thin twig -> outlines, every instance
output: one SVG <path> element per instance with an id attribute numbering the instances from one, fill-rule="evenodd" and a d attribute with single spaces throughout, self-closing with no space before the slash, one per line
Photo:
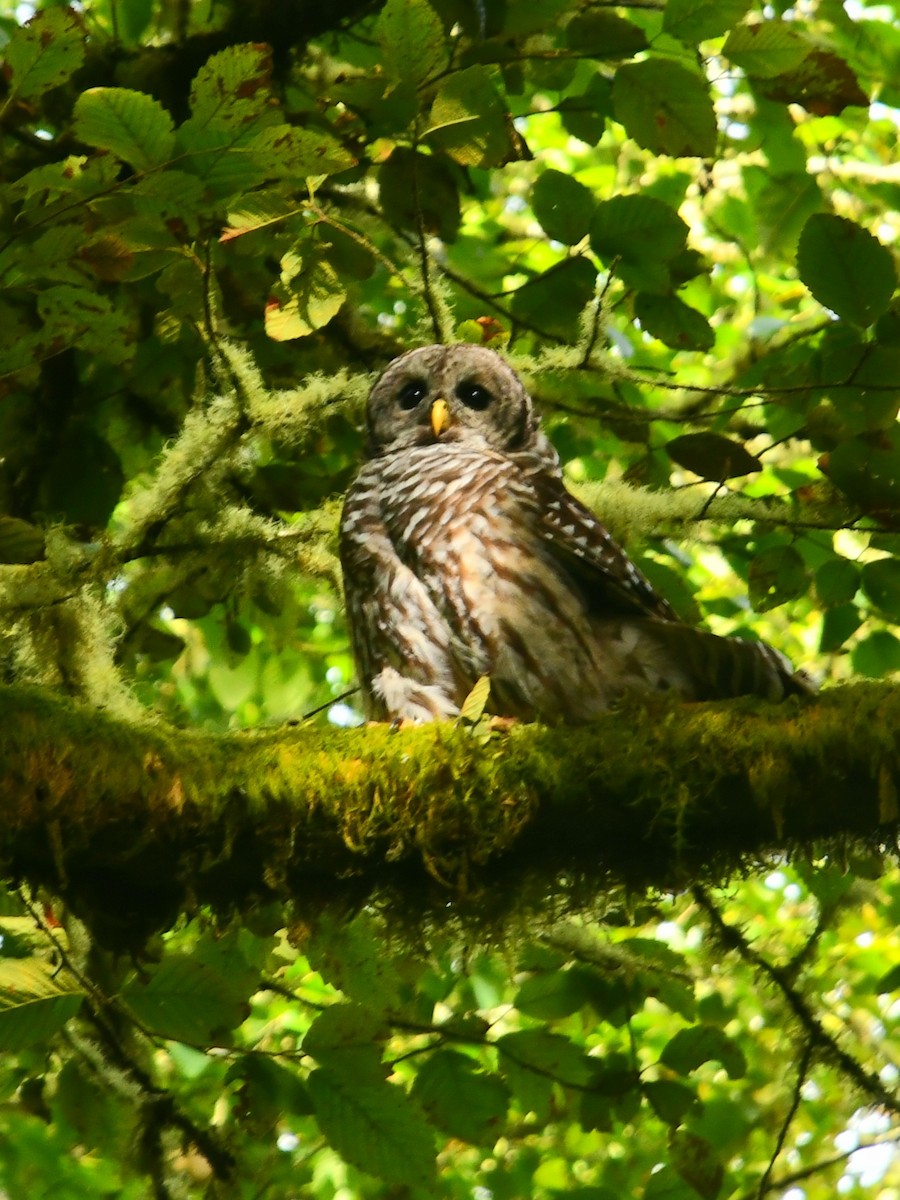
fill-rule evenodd
<path id="1" fill-rule="evenodd" d="M 778 1134 L 771 1158 L 761 1178 L 757 1195 L 757 1200 L 762 1200 L 769 1187 L 769 1182 L 776 1162 L 782 1151 L 790 1126 L 799 1107 L 802 1097 L 802 1089 L 806 1079 L 812 1056 L 812 1042 L 807 1042 L 804 1048 L 798 1068 L 796 1080 L 789 1108 Z"/>

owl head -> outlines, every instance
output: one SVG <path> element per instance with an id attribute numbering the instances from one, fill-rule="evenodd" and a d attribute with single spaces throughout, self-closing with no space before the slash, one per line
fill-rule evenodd
<path id="1" fill-rule="evenodd" d="M 518 450 L 534 438 L 538 424 L 529 395 L 515 372 L 492 350 L 472 345 L 431 345 L 405 353 L 390 364 L 373 387 L 368 403 L 367 422 L 370 455 L 377 457 L 406 448 L 440 442 L 502 452 Z"/>

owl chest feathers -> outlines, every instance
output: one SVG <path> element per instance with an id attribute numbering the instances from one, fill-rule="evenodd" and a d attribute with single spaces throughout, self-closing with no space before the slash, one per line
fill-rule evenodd
<path id="1" fill-rule="evenodd" d="M 368 644 L 357 656 L 368 660 L 377 693 L 380 663 L 441 692 L 457 708 L 479 675 L 490 675 L 495 708 L 512 716 L 572 719 L 602 712 L 618 692 L 624 661 L 634 651 L 627 622 L 614 622 L 602 644 L 582 591 L 553 558 L 529 481 L 518 465 L 503 455 L 434 443 L 373 461 L 362 471 L 354 487 L 353 517 L 345 517 L 342 534 L 345 569 L 368 565 L 371 585 L 358 620 Z"/>

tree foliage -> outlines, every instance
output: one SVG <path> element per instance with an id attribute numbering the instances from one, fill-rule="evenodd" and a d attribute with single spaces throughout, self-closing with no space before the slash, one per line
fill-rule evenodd
<path id="1" fill-rule="evenodd" d="M 410 345 L 461 338 L 506 350 L 533 390 L 572 486 L 597 508 L 681 614 L 721 632 L 767 637 L 830 683 L 900 671 L 900 316 L 896 257 L 900 31 L 890 6 L 675 0 L 616 6 L 584 0 L 355 0 L 162 5 L 154 0 L 86 0 L 80 7 L 0 5 L 0 431 L 0 647 L 8 728 L 3 780 L 5 889 L 0 901 L 0 1189 L 10 1196 L 455 1196 L 671 1200 L 892 1194 L 900 1187 L 898 1065 L 890 1040 L 897 1013 L 900 874 L 884 854 L 898 815 L 892 691 L 860 690 L 865 736 L 833 727 L 842 699 L 808 712 L 765 713 L 741 803 L 801 796 L 804 760 L 786 748 L 800 728 L 830 804 L 845 807 L 852 841 L 771 838 L 775 857 L 740 880 L 724 875 L 720 819 L 707 851 L 681 817 L 702 794 L 680 757 L 660 779 L 657 815 L 676 855 L 650 891 L 597 875 L 580 905 L 560 880 L 498 930 L 466 919 L 479 900 L 427 860 L 450 914 L 426 920 L 409 888 L 404 922 L 374 891 L 354 907 L 344 878 L 320 879 L 315 906 L 274 876 L 247 830 L 263 778 L 299 788 L 334 753 L 346 794 L 364 797 L 372 823 L 415 799 L 431 837 L 452 788 L 468 778 L 472 810 L 514 825 L 516 768 L 556 740 L 553 731 L 493 732 L 473 710 L 461 730 L 396 735 L 334 730 L 355 719 L 333 538 L 339 499 L 361 455 L 360 413 L 372 372 Z M 612 717 L 671 739 L 727 777 L 727 738 L 744 710 L 710 706 L 680 729 L 676 708 Z M 189 872 L 145 823 L 101 819 L 151 795 L 172 822 L 203 795 L 218 841 L 195 841 Z M 544 796 L 595 781 L 593 759 L 563 733 Z M 280 734 L 221 736 L 327 708 L 298 734 L 305 775 Z M 303 822 L 286 821 L 283 861 L 309 863 Z M 152 923 L 137 925 L 131 890 L 159 889 Z M 651 812 L 646 761 L 632 756 L 636 809 Z M 266 745 L 276 760 L 237 782 L 237 765 Z M 84 806 L 86 839 L 55 808 L 69 796 Z M 604 791 L 597 791 L 584 846 L 602 837 Z M 418 827 L 384 856 L 401 874 Z M 358 854 L 360 826 L 346 821 L 343 850 Z M 236 880 L 263 879 L 251 900 Z"/>

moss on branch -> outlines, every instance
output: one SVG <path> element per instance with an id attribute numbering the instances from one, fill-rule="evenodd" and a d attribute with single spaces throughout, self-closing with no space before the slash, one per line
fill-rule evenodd
<path id="1" fill-rule="evenodd" d="M 664 700 L 630 703 L 591 726 L 570 729 L 519 725 L 504 733 L 442 725 L 392 732 L 386 726 L 346 731 L 306 726 L 217 735 L 121 720 L 35 689 L 0 688 L 0 874 L 46 888 L 66 900 L 110 945 L 133 945 L 202 903 L 223 912 L 274 899 L 305 905 L 354 905 L 378 899 L 417 915 L 430 908 L 490 915 L 529 898 L 587 895 L 612 884 L 677 888 L 694 879 L 718 877 L 775 847 L 786 849 L 844 835 L 870 841 L 896 835 L 898 825 L 900 689 L 874 683 L 835 688 L 814 701 L 768 705 L 753 701 L 687 705 Z"/>

